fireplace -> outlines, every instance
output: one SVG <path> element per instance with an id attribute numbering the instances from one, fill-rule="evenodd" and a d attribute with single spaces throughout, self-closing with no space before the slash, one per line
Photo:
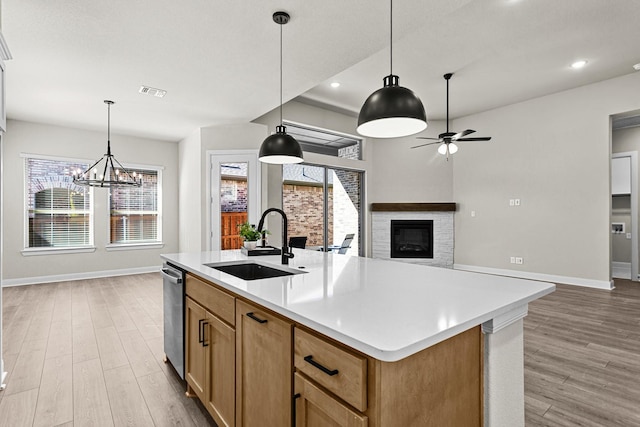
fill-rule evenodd
<path id="1" fill-rule="evenodd" d="M 391 220 L 391 227 L 390 252 L 391 258 L 433 258 L 433 220 Z"/>

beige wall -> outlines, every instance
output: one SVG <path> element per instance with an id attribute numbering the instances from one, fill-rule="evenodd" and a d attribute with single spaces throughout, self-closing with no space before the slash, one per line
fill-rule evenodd
<path id="1" fill-rule="evenodd" d="M 97 132 L 10 120 L 4 142 L 3 170 L 4 178 L 11 177 L 12 185 L 4 184 L 3 271 L 3 279 L 19 283 L 39 282 L 58 276 L 79 277 L 86 273 L 111 272 L 115 274 L 129 270 L 158 268 L 161 264 L 160 254 L 177 251 L 178 243 L 177 227 L 178 209 L 175 202 L 178 190 L 177 144 L 168 142 L 117 135 L 111 137 L 113 153 L 120 162 L 163 167 L 162 175 L 163 189 L 163 248 L 119 251 L 106 251 L 105 247 L 109 242 L 108 189 L 94 189 L 94 234 L 95 252 L 87 253 L 41 255 L 24 257 L 21 253 L 24 240 L 25 205 L 24 194 L 24 160 L 20 153 L 95 160 L 104 154 L 106 147 L 106 132 Z"/>
<path id="2" fill-rule="evenodd" d="M 638 109 L 640 105 L 640 73 L 636 73 L 467 117 L 454 121 L 456 129 L 472 128 L 484 135 L 494 136 L 491 142 L 462 149 L 456 154 L 453 178 L 453 194 L 461 209 L 456 213 L 455 264 L 552 275 L 562 278 L 578 278 L 595 285 L 606 285 L 610 279 L 610 161 L 611 145 L 610 115 Z M 509 256 L 524 257 L 524 265 L 509 264 Z M 510 198 L 521 198 L 521 207 L 509 207 Z"/>

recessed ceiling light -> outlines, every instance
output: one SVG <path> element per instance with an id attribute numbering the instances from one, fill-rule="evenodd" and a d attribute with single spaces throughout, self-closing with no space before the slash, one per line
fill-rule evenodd
<path id="1" fill-rule="evenodd" d="M 584 67 L 587 63 L 587 61 L 585 60 L 578 60 L 571 64 L 571 67 L 574 69 L 580 69 Z"/>
<path id="2" fill-rule="evenodd" d="M 340 85 L 340 83 L 338 82 L 333 82 L 329 85 L 334 88 L 338 88 Z"/>
<path id="3" fill-rule="evenodd" d="M 633 65 L 633 67 L 636 71 L 640 71 L 640 63 Z"/>

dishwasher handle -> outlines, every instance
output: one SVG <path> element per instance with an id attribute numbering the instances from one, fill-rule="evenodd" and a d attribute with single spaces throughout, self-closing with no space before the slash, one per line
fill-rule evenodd
<path id="1" fill-rule="evenodd" d="M 179 271 L 171 268 L 165 267 L 161 268 L 161 273 L 164 279 L 169 281 L 170 283 L 175 284 L 181 284 L 183 279 L 182 278 L 182 272 Z"/>

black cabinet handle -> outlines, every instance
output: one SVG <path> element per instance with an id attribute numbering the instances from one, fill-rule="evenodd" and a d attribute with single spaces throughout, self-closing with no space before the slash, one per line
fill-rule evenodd
<path id="1" fill-rule="evenodd" d="M 301 394 L 300 393 L 296 393 L 293 397 L 293 427 L 296 427 L 297 425 L 297 406 L 296 408 L 297 402 L 296 402 L 301 396 Z"/>
<path id="2" fill-rule="evenodd" d="M 304 356 L 304 360 L 309 363 L 313 366 L 319 369 L 323 372 L 330 376 L 333 376 L 339 373 L 338 369 L 331 370 L 327 368 L 319 363 L 313 360 L 313 355 L 309 355 L 305 357 Z"/>
<path id="3" fill-rule="evenodd" d="M 209 322 L 205 321 L 202 324 L 202 346 L 205 347 L 209 346 L 209 344 L 205 342 L 205 337 L 206 339 L 205 332 L 205 328 L 208 323 Z"/>
<path id="4" fill-rule="evenodd" d="M 204 319 L 200 319 L 199 322 L 199 338 L 198 342 L 201 343 L 203 343 L 204 339 L 203 336 L 203 332 L 202 323 L 206 320 Z"/>
<path id="5" fill-rule="evenodd" d="M 263 324 L 268 322 L 268 320 L 266 319 L 261 319 L 255 316 L 253 312 L 250 312 L 246 314 L 248 317 L 258 322 L 259 323 Z"/>

